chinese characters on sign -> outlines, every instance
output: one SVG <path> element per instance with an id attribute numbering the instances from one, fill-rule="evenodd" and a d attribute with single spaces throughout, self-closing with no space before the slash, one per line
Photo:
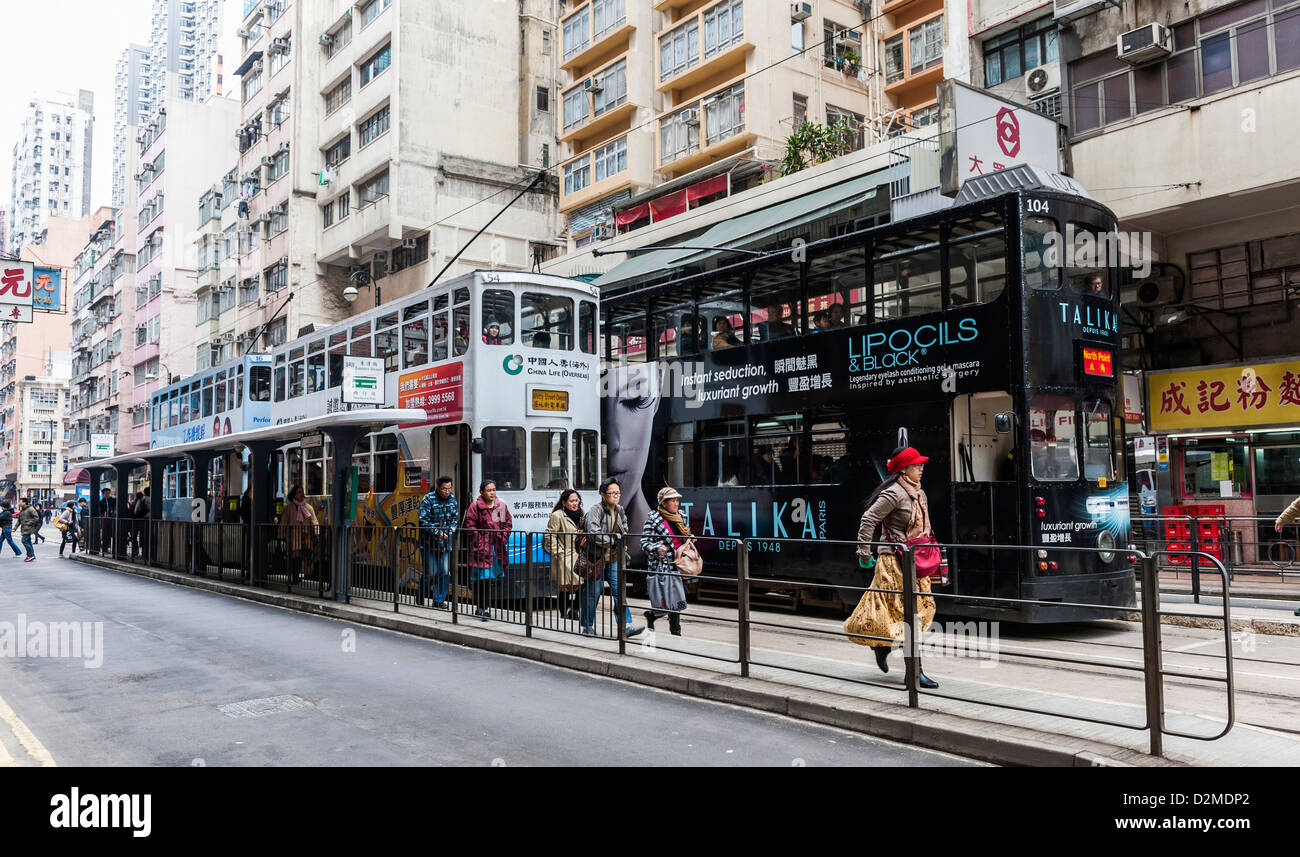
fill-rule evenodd
<path id="1" fill-rule="evenodd" d="M 1111 351 L 1084 347 L 1083 352 L 1083 370 L 1085 374 L 1094 376 L 1113 377 L 1113 356 Z"/>
<path id="2" fill-rule="evenodd" d="M 62 310 L 62 273 L 61 269 L 34 268 L 34 277 L 32 303 L 34 309 L 49 312 L 57 312 Z"/>
<path id="3" fill-rule="evenodd" d="M 34 270 L 31 262 L 0 262 L 0 321 L 33 322 L 33 300 Z"/>
<path id="4" fill-rule="evenodd" d="M 567 412 L 569 408 L 569 392 L 563 391 L 536 389 L 531 389 L 531 410 L 551 412 Z"/>
<path id="5" fill-rule="evenodd" d="M 458 361 L 447 365 L 427 368 L 399 376 L 397 407 L 423 409 L 431 422 L 444 423 L 459 422 L 463 416 L 462 392 L 463 388 L 463 363 Z"/>
<path id="6" fill-rule="evenodd" d="M 1151 426 L 1154 431 L 1188 430 L 1210 428 L 1235 428 L 1300 422 L 1300 360 L 1273 363 L 1152 373 L 1147 378 L 1149 399 L 1152 405 Z"/>
<path id="7" fill-rule="evenodd" d="M 384 362 L 382 358 L 349 356 L 344 356 L 341 402 L 352 404 L 384 404 Z"/>

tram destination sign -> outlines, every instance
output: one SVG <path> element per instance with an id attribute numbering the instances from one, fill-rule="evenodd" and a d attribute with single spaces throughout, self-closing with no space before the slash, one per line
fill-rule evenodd
<path id="1" fill-rule="evenodd" d="M 569 391 L 543 389 L 534 387 L 529 390 L 530 397 L 529 412 L 561 413 L 569 411 Z"/>
<path id="2" fill-rule="evenodd" d="M 384 362 L 382 358 L 370 357 L 345 356 L 343 368 L 342 402 L 346 404 L 365 404 L 384 405 Z"/>

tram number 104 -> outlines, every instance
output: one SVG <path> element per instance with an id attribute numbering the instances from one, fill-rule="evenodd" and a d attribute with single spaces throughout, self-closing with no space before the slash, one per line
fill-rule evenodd
<path id="1" fill-rule="evenodd" d="M 1029 198 L 1026 202 L 1028 212 L 1033 213 L 1041 213 L 1045 214 L 1049 213 L 1049 208 L 1048 201 L 1043 199 L 1035 199 Z"/>

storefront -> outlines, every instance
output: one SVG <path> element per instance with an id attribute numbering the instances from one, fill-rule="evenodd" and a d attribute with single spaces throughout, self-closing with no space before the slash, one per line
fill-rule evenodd
<path id="1" fill-rule="evenodd" d="M 1222 507 L 1243 545 L 1242 561 L 1255 562 L 1254 543 L 1271 540 L 1272 527 L 1268 522 L 1250 522 L 1250 516 L 1275 516 L 1300 493 L 1300 358 L 1276 362 L 1211 366 L 1148 373 L 1146 381 L 1151 433 L 1157 436 L 1157 448 L 1167 445 L 1167 458 L 1155 472 L 1161 506 Z"/>

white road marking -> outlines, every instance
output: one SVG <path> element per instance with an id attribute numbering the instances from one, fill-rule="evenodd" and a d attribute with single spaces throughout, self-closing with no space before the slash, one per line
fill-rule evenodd
<path id="1" fill-rule="evenodd" d="M 29 757 L 43 767 L 55 767 L 56 763 L 48 751 L 25 724 L 2 698 L 0 698 L 0 719 L 6 723 Z"/>

